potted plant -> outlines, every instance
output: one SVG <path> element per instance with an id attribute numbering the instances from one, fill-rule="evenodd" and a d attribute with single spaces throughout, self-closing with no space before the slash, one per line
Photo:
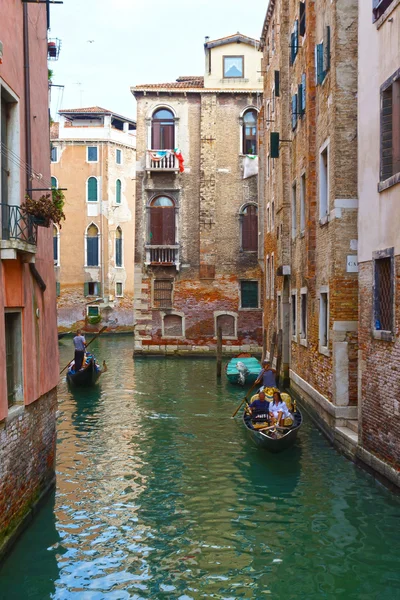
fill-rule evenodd
<path id="1" fill-rule="evenodd" d="M 63 210 L 65 201 L 65 197 L 61 189 L 52 188 L 51 193 L 44 194 L 39 199 L 34 199 L 27 195 L 25 197 L 25 201 L 22 207 L 23 211 L 31 216 L 34 223 L 40 226 L 49 227 L 51 222 L 56 223 L 61 228 L 61 221 L 66 219 Z"/>

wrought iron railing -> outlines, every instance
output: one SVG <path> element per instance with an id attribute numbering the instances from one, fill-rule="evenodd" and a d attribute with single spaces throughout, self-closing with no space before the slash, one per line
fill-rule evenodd
<path id="1" fill-rule="evenodd" d="M 146 263 L 150 265 L 177 265 L 179 262 L 179 246 L 177 245 L 166 246 L 158 245 L 146 245 Z"/>
<path id="2" fill-rule="evenodd" d="M 178 161 L 173 151 L 155 150 L 148 150 L 146 157 L 146 169 L 151 170 L 160 170 L 165 171 L 174 170 L 178 170 L 179 166 Z"/>
<path id="3" fill-rule="evenodd" d="M 32 216 L 23 212 L 19 206 L 4 204 L 0 204 L 1 212 L 1 237 L 2 241 L 13 240 L 21 241 L 33 245 L 37 245 L 37 226 L 34 222 Z"/>

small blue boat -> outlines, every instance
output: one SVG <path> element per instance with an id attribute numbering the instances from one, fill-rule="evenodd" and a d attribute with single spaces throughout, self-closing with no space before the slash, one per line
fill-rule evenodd
<path id="1" fill-rule="evenodd" d="M 240 357 L 240 356 L 230 360 L 226 368 L 226 374 L 230 383 L 242 385 L 255 383 L 256 379 L 262 368 L 261 363 L 254 357 Z"/>

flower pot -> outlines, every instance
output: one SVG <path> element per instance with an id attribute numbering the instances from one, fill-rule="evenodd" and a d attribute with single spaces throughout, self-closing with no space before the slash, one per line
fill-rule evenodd
<path id="1" fill-rule="evenodd" d="M 44 217 L 33 216 L 32 214 L 31 218 L 32 222 L 36 225 L 38 226 L 47 227 L 47 229 L 50 225 L 50 220 Z"/>

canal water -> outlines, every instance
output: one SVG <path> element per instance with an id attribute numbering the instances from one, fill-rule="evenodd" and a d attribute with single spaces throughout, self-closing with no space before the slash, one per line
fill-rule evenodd
<path id="1" fill-rule="evenodd" d="M 215 362 L 207 360 L 132 358 L 132 338 L 102 338 L 93 344 L 99 359 L 107 358 L 109 370 L 96 390 L 70 392 L 63 380 L 59 387 L 57 490 L 22 536 L 0 571 L 0 600 L 56 600 L 195 599 L 322 599 L 393 600 L 400 597 L 400 500 L 333 450 L 307 417 L 296 446 L 280 455 L 270 455 L 252 445 L 239 421 L 230 418 L 244 392 L 215 377 Z M 71 340 L 61 341 L 61 365 L 65 365 L 71 354 Z"/>

